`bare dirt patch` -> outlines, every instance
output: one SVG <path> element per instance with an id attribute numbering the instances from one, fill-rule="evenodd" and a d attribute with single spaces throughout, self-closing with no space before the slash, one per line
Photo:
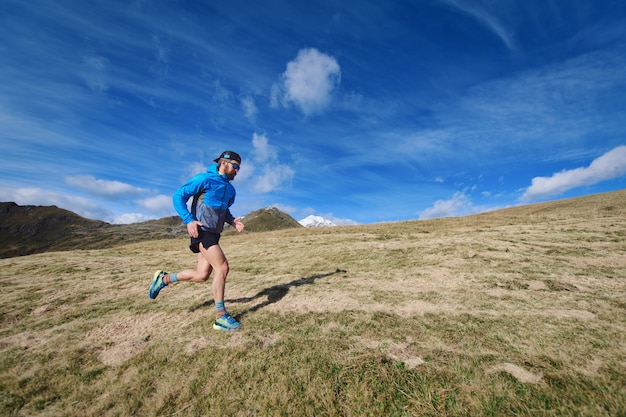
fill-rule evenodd
<path id="1" fill-rule="evenodd" d="M 509 374 L 515 378 L 522 383 L 529 384 L 536 384 L 540 383 L 542 379 L 542 375 L 535 374 L 526 370 L 520 366 L 510 363 L 502 363 L 504 364 L 497 365 L 487 370 L 487 373 L 505 372 Z"/>

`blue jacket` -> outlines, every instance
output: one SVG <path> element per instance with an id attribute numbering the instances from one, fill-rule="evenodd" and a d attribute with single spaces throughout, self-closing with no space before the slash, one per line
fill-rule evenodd
<path id="1" fill-rule="evenodd" d="M 173 203 L 175 209 L 186 225 L 195 220 L 200 221 L 203 225 L 202 229 L 216 233 L 221 233 L 225 223 L 233 224 L 234 218 L 229 209 L 235 201 L 236 192 L 228 177 L 219 173 L 217 163 L 207 167 L 207 172 L 196 175 L 179 188 L 173 195 Z M 190 212 L 187 207 L 187 201 L 194 196 Z"/>

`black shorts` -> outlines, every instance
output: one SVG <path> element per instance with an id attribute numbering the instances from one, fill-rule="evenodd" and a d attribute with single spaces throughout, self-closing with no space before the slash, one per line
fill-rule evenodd
<path id="1" fill-rule="evenodd" d="M 206 250 L 211 246 L 219 244 L 220 237 L 220 233 L 214 233 L 198 229 L 199 235 L 197 238 L 190 237 L 191 242 L 189 248 L 194 253 L 199 253 L 200 251 L 199 246 L 200 242 Z"/>

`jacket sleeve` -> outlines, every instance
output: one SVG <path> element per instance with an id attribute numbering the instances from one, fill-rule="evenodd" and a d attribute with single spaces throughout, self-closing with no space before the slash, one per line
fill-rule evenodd
<path id="1" fill-rule="evenodd" d="M 235 193 L 227 203 L 228 208 L 226 210 L 226 214 L 225 221 L 232 226 L 234 226 L 234 221 L 235 217 L 231 214 L 230 208 L 234 203 L 236 194 Z"/>
<path id="2" fill-rule="evenodd" d="M 173 204 L 176 211 L 186 225 L 187 224 L 195 220 L 196 220 L 194 215 L 188 210 L 187 203 L 188 199 L 201 191 L 204 185 L 203 177 L 199 176 L 195 176 L 177 190 L 173 196 Z"/>
<path id="3" fill-rule="evenodd" d="M 226 211 L 226 215 L 225 219 L 226 223 L 231 224 L 229 225 L 234 226 L 234 219 L 235 219 L 233 215 L 232 214 L 228 208 Z"/>

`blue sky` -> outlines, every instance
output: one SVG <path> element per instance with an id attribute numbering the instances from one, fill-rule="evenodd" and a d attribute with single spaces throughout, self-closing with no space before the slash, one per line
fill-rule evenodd
<path id="1" fill-rule="evenodd" d="M 243 156 L 242 168 L 234 183 L 239 193 L 232 214 L 239 215 L 274 204 L 298 220 L 315 213 L 341 224 L 370 223 L 464 215 L 517 205 L 585 195 L 626 188 L 626 3 L 621 0 L 540 0 L 284 1 L 160 1 L 3 0 L 0 8 L 0 200 L 26 205 L 56 205 L 84 216 L 113 223 L 127 223 L 174 215 L 170 196 L 188 178 L 205 169 L 224 149 L 235 150 Z"/>

